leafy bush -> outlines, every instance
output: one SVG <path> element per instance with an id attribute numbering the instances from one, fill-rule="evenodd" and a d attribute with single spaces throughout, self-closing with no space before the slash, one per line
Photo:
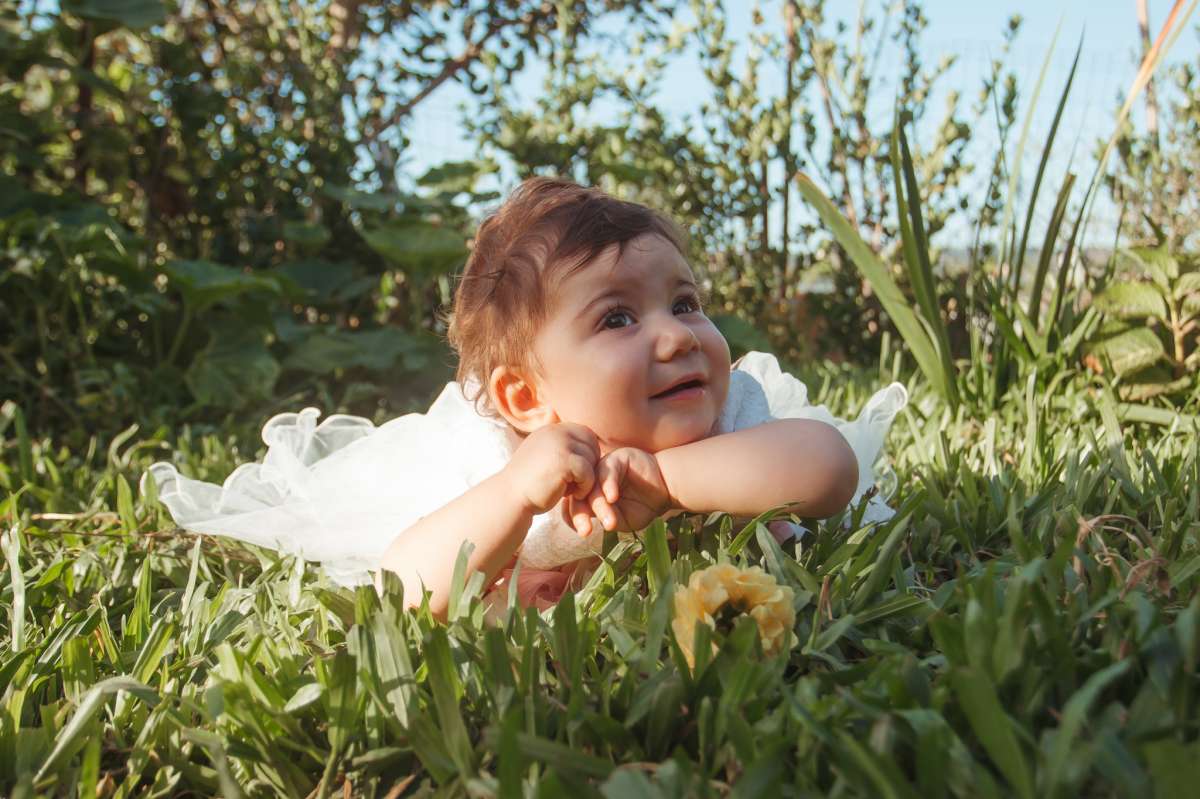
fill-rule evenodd
<path id="1" fill-rule="evenodd" d="M 1088 347 L 1089 363 L 1097 372 L 1108 370 L 1121 379 L 1120 390 L 1123 396 L 1135 400 L 1184 391 L 1193 386 L 1193 377 L 1200 367 L 1200 349 L 1196 348 L 1197 329 L 1200 325 L 1200 260 L 1193 256 L 1173 255 L 1164 244 L 1156 248 L 1135 248 L 1126 252 L 1126 278 L 1109 284 L 1095 299 L 1095 304 L 1109 319 Z"/>

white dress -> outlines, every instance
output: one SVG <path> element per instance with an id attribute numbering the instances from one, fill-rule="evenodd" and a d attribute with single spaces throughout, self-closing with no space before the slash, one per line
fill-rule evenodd
<path id="1" fill-rule="evenodd" d="M 319 411 L 314 408 L 272 416 L 261 433 L 268 450 L 262 462 L 241 465 L 220 486 L 182 476 L 171 463 L 154 463 L 143 478 L 155 480 L 159 497 L 180 527 L 200 533 L 225 536 L 321 563 L 331 580 L 344 586 L 369 583 L 386 549 L 400 532 L 504 467 L 520 440 L 505 423 L 479 415 L 456 382 L 449 382 L 426 414 L 410 413 L 377 427 L 365 418 L 335 414 L 318 423 Z M 823 406 L 809 405 L 806 385 L 780 369 L 775 356 L 751 351 L 733 366 L 728 395 L 715 431 L 723 434 L 782 418 L 809 418 L 833 424 L 846 438 L 858 458 L 860 478 L 855 503 L 876 483 L 874 465 L 892 420 L 908 400 L 904 387 L 897 382 L 876 393 L 853 422 L 837 419 Z M 598 553 L 603 541 L 598 520 L 591 536 L 581 537 L 553 510 L 535 517 L 517 559 L 527 568 L 548 569 Z M 874 495 L 866 510 L 866 521 L 883 521 L 892 514 L 882 497 Z"/>

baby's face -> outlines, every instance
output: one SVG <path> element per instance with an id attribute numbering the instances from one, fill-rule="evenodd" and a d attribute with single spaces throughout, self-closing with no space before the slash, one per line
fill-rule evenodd
<path id="1" fill-rule="evenodd" d="M 652 233 L 629 240 L 619 258 L 615 244 L 557 286 L 548 317 L 532 344 L 542 368 L 540 389 L 560 421 L 586 425 L 598 435 L 604 453 L 625 445 L 653 452 L 705 438 L 712 430 L 725 400 L 730 380 L 730 351 L 724 338 L 700 308 L 695 279 L 686 261 L 668 240 Z M 698 387 L 663 396 L 662 392 L 691 377 L 698 379 Z"/>

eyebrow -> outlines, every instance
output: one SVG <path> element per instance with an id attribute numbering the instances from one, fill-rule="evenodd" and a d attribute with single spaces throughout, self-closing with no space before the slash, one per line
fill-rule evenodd
<path id="1" fill-rule="evenodd" d="M 608 289 L 588 302 L 579 312 L 579 316 L 586 316 L 594 306 L 602 301 L 614 298 L 621 298 L 627 296 L 628 292 L 628 284 L 619 288 Z M 677 289 L 682 286 L 689 286 L 693 288 L 698 288 L 694 281 L 680 277 L 673 288 Z"/>

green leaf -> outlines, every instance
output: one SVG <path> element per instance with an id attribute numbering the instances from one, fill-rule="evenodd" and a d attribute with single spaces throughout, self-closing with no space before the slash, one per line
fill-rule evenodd
<path id="1" fill-rule="evenodd" d="M 1174 287 L 1174 299 L 1181 300 L 1189 295 L 1200 294 L 1200 272 L 1190 272 L 1180 276 Z"/>
<path id="2" fill-rule="evenodd" d="M 1158 336 L 1152 330 L 1142 327 L 1127 330 L 1114 336 L 1091 343 L 1087 348 L 1090 353 L 1108 362 L 1116 375 L 1126 375 L 1137 371 L 1155 363 L 1166 355 L 1165 350 Z"/>
<path id="3" fill-rule="evenodd" d="M 670 555 L 666 539 L 666 526 L 662 519 L 658 517 L 643 531 L 643 545 L 645 549 L 648 561 L 647 576 L 651 592 L 657 594 L 670 578 Z"/>
<path id="4" fill-rule="evenodd" d="M 1166 302 L 1159 289 L 1147 283 L 1118 282 L 1108 286 L 1095 300 L 1096 306 L 1105 313 L 1124 319 L 1139 319 L 1149 317 L 1165 319 L 1167 315 Z"/>
<path id="5" fill-rule="evenodd" d="M 68 723 L 56 737 L 54 747 L 37 772 L 36 780 L 40 781 L 58 765 L 59 761 L 73 753 L 84 743 L 83 739 L 89 728 L 89 723 L 110 696 L 120 691 L 127 691 L 151 707 L 157 706 L 159 699 L 158 694 L 144 684 L 125 676 L 110 677 L 93 686 L 80 702 L 78 708 Z"/>
<path id="6" fill-rule="evenodd" d="M 315 250 L 319 249 L 331 240 L 331 232 L 322 224 L 290 220 L 285 222 L 282 227 L 282 238 L 304 250 Z"/>
<path id="7" fill-rule="evenodd" d="M 391 264 L 409 274 L 439 274 L 459 266 L 466 260 L 467 252 L 464 235 L 450 228 L 424 223 L 411 223 L 361 230 L 361 235 L 370 247 Z"/>
<path id="8" fill-rule="evenodd" d="M 309 259 L 288 263 L 278 269 L 279 273 L 286 279 L 291 281 L 305 294 L 308 301 L 316 303 L 336 302 L 354 298 L 347 295 L 346 290 L 355 280 L 355 271 L 353 266 L 347 263 L 326 261 L 318 259 Z M 369 290 L 378 281 L 372 280 L 365 290 Z"/>
<path id="9" fill-rule="evenodd" d="M 1131 660 L 1121 660 L 1090 676 L 1081 688 L 1074 693 L 1063 709 L 1061 722 L 1055 736 L 1046 771 L 1046 784 L 1053 793 L 1065 779 L 1068 760 L 1081 757 L 1084 753 L 1072 753 L 1072 747 L 1086 720 L 1088 712 L 1098 696 L 1108 685 L 1123 675 L 1131 665 Z"/>
<path id="10" fill-rule="evenodd" d="M 459 699 L 462 689 L 454 664 L 445 630 L 439 626 L 431 631 L 425 649 L 428 678 L 440 727 L 451 757 L 460 774 L 471 775 L 475 774 L 474 754 L 468 733 L 459 708 Z"/>
<path id="11" fill-rule="evenodd" d="M 829 199 L 804 174 L 797 174 L 797 185 L 801 193 L 814 208 L 862 275 L 868 280 L 911 351 L 919 367 L 940 394 L 951 404 L 957 404 L 958 396 L 955 375 L 946 373 L 936 345 L 925 327 L 921 323 L 886 267 Z"/>
<path id="12" fill-rule="evenodd" d="M 134 30 L 142 29 L 163 23 L 166 18 L 164 6 L 160 0 L 63 0 L 62 9 L 85 19 L 116 23 Z"/>
<path id="13" fill-rule="evenodd" d="M 390 371 L 401 365 L 406 371 L 418 371 L 426 365 L 430 348 L 430 337 L 403 331 L 398 328 L 388 327 L 373 330 L 357 331 L 336 330 L 315 332 L 294 345 L 283 363 L 283 368 L 318 374 L 328 374 L 338 369 L 359 367 L 381 372 Z"/>
<path id="14" fill-rule="evenodd" d="M 1164 243 L 1157 247 L 1142 247 L 1121 251 L 1125 265 L 1149 276 L 1164 289 L 1169 289 L 1180 273 L 1178 260 L 1169 252 L 1168 245 Z"/>
<path id="15" fill-rule="evenodd" d="M 204 405 L 228 408 L 239 408 L 269 397 L 280 372 L 280 366 L 267 349 L 262 331 L 251 328 L 238 330 L 221 330 L 203 351 L 197 354 L 185 375 L 185 381 L 196 401 Z"/>
<path id="16" fill-rule="evenodd" d="M 164 270 L 172 285 L 180 290 L 186 300 L 199 310 L 218 302 L 224 301 L 248 292 L 264 292 L 275 295 L 281 294 L 281 287 L 274 278 L 249 273 L 206 260 L 175 260 L 168 263 Z"/>
<path id="17" fill-rule="evenodd" d="M 1014 722 L 1004 711 L 991 681 L 982 671 L 968 667 L 957 667 L 950 672 L 950 682 L 974 732 L 988 753 L 1010 784 L 1023 799 L 1029 799 L 1034 796 L 1034 788 L 1028 762 L 1022 752 L 1013 728 Z"/>

